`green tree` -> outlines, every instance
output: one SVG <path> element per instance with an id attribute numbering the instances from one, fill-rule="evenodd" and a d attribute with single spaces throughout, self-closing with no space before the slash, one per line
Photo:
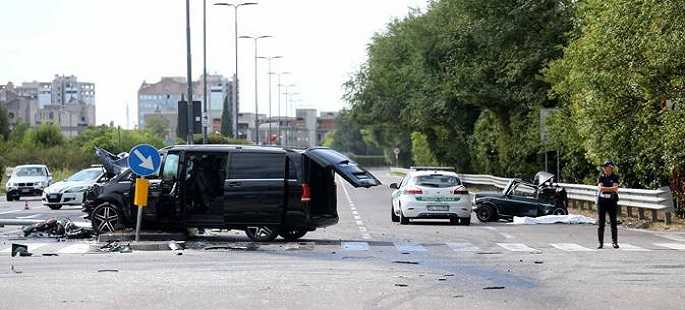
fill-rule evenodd
<path id="1" fill-rule="evenodd" d="M 7 110 L 4 106 L 0 105 L 0 138 L 5 139 L 5 140 L 9 138 L 10 131 L 10 127 L 8 114 Z"/>
<path id="2" fill-rule="evenodd" d="M 60 128 L 55 125 L 51 123 L 45 123 L 34 128 L 30 128 L 24 137 L 23 143 L 25 144 L 32 145 L 45 148 L 50 147 L 64 145 L 65 139 L 61 132 Z"/>
<path id="3" fill-rule="evenodd" d="M 685 164 L 680 157 L 671 157 L 667 150 L 672 150 L 673 143 L 683 143 L 668 140 L 681 137 L 669 134 L 684 131 L 683 122 L 673 121 L 673 112 L 662 112 L 661 102 L 669 99 L 677 105 L 682 105 L 685 89 L 685 12 L 681 2 L 648 0 L 642 1 L 616 0 L 589 0 L 581 2 L 578 11 L 578 28 L 571 33 L 573 41 L 566 49 L 563 58 L 554 62 L 546 72 L 546 78 L 553 84 L 554 96 L 564 102 L 564 120 L 556 123 L 557 131 L 573 132 L 567 136 L 557 136 L 557 142 L 568 152 L 582 155 L 590 163 L 597 164 L 606 159 L 613 159 L 618 163 L 626 186 L 651 188 L 667 184 L 672 171 L 679 171 Z"/>
<path id="4" fill-rule="evenodd" d="M 152 115 L 147 117 L 145 123 L 145 129 L 149 131 L 153 134 L 164 139 L 168 136 L 170 127 L 169 120 L 160 115 Z"/>
<path id="5" fill-rule="evenodd" d="M 411 134 L 412 146 L 412 152 L 413 156 L 412 158 L 415 165 L 424 166 L 437 166 L 439 165 L 428 144 L 426 136 L 418 132 L 414 132 Z"/>
<path id="6" fill-rule="evenodd" d="M 221 134 L 226 137 L 234 137 L 233 132 L 233 123 L 231 109 L 229 102 L 228 96 L 226 96 L 223 102 L 223 106 L 221 118 Z"/>

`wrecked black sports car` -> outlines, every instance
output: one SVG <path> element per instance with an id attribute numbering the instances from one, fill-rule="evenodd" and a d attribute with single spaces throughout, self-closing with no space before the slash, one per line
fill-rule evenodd
<path id="1" fill-rule="evenodd" d="M 477 217 L 481 222 L 496 221 L 500 219 L 511 219 L 515 216 L 524 217 L 522 216 L 535 217 L 546 215 L 564 215 L 568 214 L 567 207 L 568 200 L 566 191 L 554 182 L 554 175 L 546 172 L 540 172 L 535 177 L 534 184 L 525 182 L 520 179 L 514 179 L 509 182 L 502 192 L 484 192 L 476 193 L 473 199 L 473 208 Z"/>
<path id="2" fill-rule="evenodd" d="M 158 175 L 147 177 L 150 182 L 148 207 L 143 209 L 143 227 L 155 227 L 168 229 L 189 228 L 241 229 L 254 241 L 271 241 L 279 235 L 288 240 L 295 240 L 318 228 L 333 225 L 338 222 L 335 176 L 336 172 L 354 187 L 370 187 L 382 184 L 377 178 L 340 153 L 327 148 L 313 148 L 302 150 L 272 147 L 216 145 L 170 146 L 161 150 L 162 164 Z M 97 234 L 134 226 L 136 213 L 133 203 L 135 175 L 122 164 L 122 158 L 100 151 L 100 156 L 106 169 L 118 175 L 105 185 L 96 185 L 87 191 L 83 209 Z"/>

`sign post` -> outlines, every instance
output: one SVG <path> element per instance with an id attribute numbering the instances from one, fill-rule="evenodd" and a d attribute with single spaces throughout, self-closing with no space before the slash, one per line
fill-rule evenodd
<path id="1" fill-rule="evenodd" d="M 395 147 L 393 150 L 393 152 L 395 156 L 395 166 L 398 167 L 399 167 L 399 159 L 400 149 L 399 147 Z"/>
<path id="2" fill-rule="evenodd" d="M 159 170 L 161 163 L 161 158 L 157 150 L 152 146 L 145 144 L 134 146 L 129 153 L 128 164 L 133 173 L 137 175 L 135 186 L 134 203 L 138 208 L 137 213 L 135 242 L 139 241 L 140 230 L 142 219 L 142 209 L 148 205 L 148 199 L 149 181 L 143 177 L 155 174 Z"/>

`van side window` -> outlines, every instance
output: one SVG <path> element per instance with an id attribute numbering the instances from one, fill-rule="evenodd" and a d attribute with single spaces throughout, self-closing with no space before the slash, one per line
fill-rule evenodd
<path id="1" fill-rule="evenodd" d="M 177 178 L 177 174 L 179 161 L 179 154 L 171 153 L 166 156 L 163 169 L 162 176 L 162 180 L 166 180 L 171 181 L 175 180 Z"/>
<path id="2" fill-rule="evenodd" d="M 285 170 L 285 155 L 276 153 L 248 153 L 239 152 L 231 154 L 231 157 L 229 167 L 229 179 L 284 179 Z"/>

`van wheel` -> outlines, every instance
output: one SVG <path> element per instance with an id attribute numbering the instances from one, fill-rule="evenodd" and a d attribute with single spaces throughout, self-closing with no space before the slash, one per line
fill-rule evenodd
<path id="1" fill-rule="evenodd" d="M 108 202 L 104 202 L 94 209 L 90 217 L 91 219 L 92 226 L 96 234 L 110 233 L 115 231 L 121 228 L 122 224 L 122 220 L 121 215 L 118 208 L 114 205 Z"/>
<path id="2" fill-rule="evenodd" d="M 469 226 L 471 221 L 471 219 L 470 217 L 467 217 L 463 218 L 459 218 L 459 224 L 463 226 Z"/>
<path id="3" fill-rule="evenodd" d="M 13 200 L 13 196 L 9 195 L 11 194 L 6 194 L 6 200 L 7 202 L 11 202 Z"/>
<path id="4" fill-rule="evenodd" d="M 278 235 L 278 231 L 276 227 L 270 226 L 250 226 L 245 229 L 245 232 L 249 239 L 255 242 L 269 242 L 274 240 Z"/>
<path id="5" fill-rule="evenodd" d="M 48 207 L 53 210 L 58 210 L 62 208 L 62 205 L 49 205 Z"/>
<path id="6" fill-rule="evenodd" d="M 280 236 L 287 241 L 294 241 L 301 238 L 306 235 L 308 231 L 305 229 L 287 229 L 287 230 L 279 232 Z"/>
<path id="7" fill-rule="evenodd" d="M 398 222 L 400 221 L 400 217 L 395 214 L 394 212 L 394 208 L 391 202 L 391 221 L 394 222 Z"/>

